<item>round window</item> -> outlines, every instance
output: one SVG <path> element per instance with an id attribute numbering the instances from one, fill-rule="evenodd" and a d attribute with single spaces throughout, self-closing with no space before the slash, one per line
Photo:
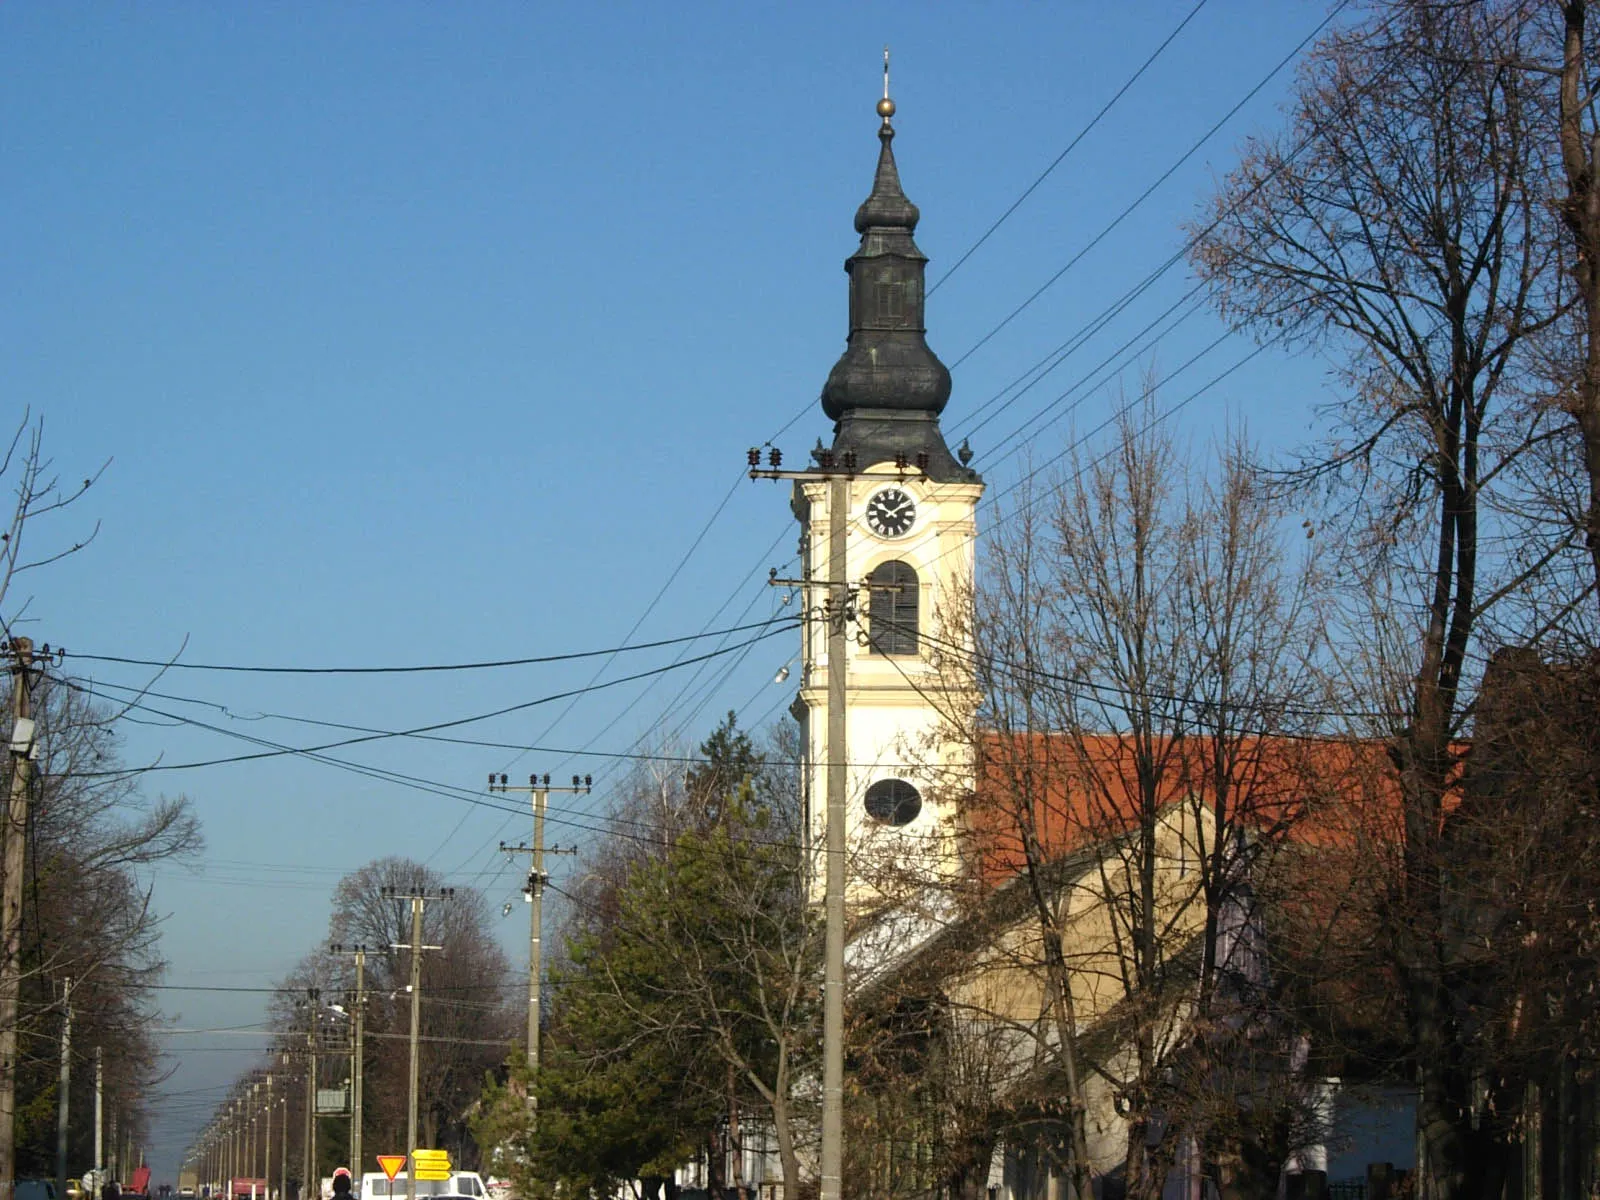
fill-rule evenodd
<path id="1" fill-rule="evenodd" d="M 896 826 L 906 825 L 916 818 L 922 806 L 921 798 L 916 788 L 906 781 L 899 779 L 886 779 L 874 783 L 866 790 L 865 803 L 868 814 L 875 820 Z"/>

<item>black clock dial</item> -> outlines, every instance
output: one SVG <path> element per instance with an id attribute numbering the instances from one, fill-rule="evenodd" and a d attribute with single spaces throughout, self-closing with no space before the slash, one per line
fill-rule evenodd
<path id="1" fill-rule="evenodd" d="M 891 487 L 880 490 L 869 499 L 866 511 L 867 524 L 872 531 L 883 537 L 894 538 L 903 536 L 910 531 L 915 521 L 916 512 L 914 500 L 900 488 Z"/>

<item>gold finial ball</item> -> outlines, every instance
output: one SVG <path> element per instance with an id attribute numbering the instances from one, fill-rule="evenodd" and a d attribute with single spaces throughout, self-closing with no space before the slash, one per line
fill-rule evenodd
<path id="1" fill-rule="evenodd" d="M 892 117 L 896 111 L 895 103 L 888 97 L 886 96 L 877 102 L 876 109 L 877 113 L 886 120 Z"/>

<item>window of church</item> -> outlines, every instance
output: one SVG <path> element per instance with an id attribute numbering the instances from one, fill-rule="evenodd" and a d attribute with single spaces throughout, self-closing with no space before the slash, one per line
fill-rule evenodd
<path id="1" fill-rule="evenodd" d="M 876 317 L 877 323 L 891 327 L 898 327 L 904 324 L 906 316 L 906 285 L 898 279 L 879 280 L 876 285 Z"/>
<path id="2" fill-rule="evenodd" d="M 915 787 L 906 781 L 899 779 L 884 779 L 869 785 L 865 795 L 865 805 L 869 816 L 878 821 L 895 826 L 903 826 L 915 819 L 920 812 L 922 804 L 920 795 Z"/>
<path id="3" fill-rule="evenodd" d="M 916 571 L 908 564 L 897 560 L 881 564 L 869 575 L 869 648 L 874 653 L 886 655 L 916 655 L 919 650 L 919 581 Z"/>

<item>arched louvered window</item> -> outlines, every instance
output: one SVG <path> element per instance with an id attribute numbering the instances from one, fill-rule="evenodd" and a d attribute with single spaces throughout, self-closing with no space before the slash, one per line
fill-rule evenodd
<path id="1" fill-rule="evenodd" d="M 916 572 L 907 562 L 890 561 L 879 565 L 869 576 L 870 593 L 869 612 L 869 646 L 874 653 L 889 655 L 914 655 L 918 653 L 919 595 L 919 580 Z"/>

